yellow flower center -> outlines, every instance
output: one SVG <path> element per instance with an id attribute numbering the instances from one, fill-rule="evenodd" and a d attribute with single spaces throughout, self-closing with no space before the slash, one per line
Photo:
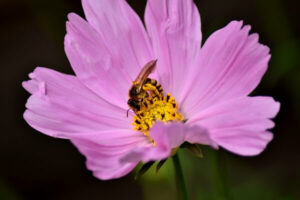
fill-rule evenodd
<path id="1" fill-rule="evenodd" d="M 153 87 L 150 83 L 144 85 L 143 88 L 144 90 L 149 92 L 150 95 L 148 97 L 144 98 L 141 104 L 140 111 L 136 112 L 136 114 L 133 118 L 133 123 L 134 129 L 143 132 L 147 136 L 148 136 L 150 141 L 153 142 L 149 134 L 149 129 L 154 125 L 155 121 L 169 122 L 170 121 L 182 121 L 184 118 L 182 114 L 178 110 L 178 105 L 174 98 L 168 93 L 166 97 L 161 93 L 154 91 Z"/>

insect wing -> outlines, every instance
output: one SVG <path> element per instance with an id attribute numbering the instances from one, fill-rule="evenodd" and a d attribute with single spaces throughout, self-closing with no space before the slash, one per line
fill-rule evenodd
<path id="1" fill-rule="evenodd" d="M 142 69 L 138 75 L 135 81 L 133 82 L 140 84 L 142 86 L 150 74 L 152 73 L 156 66 L 157 60 L 153 60 L 149 62 L 142 68 Z"/>

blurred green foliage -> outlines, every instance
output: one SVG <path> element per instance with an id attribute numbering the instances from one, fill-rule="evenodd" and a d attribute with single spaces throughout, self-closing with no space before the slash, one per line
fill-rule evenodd
<path id="1" fill-rule="evenodd" d="M 11 187 L 0 178 L 0 199 L 7 200 L 19 200 L 21 199 L 19 195 L 11 188 L 13 187 Z"/>

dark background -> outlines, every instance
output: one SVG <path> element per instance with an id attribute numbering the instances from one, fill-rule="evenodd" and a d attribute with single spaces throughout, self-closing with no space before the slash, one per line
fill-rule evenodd
<path id="1" fill-rule="evenodd" d="M 65 23 L 68 12 L 75 12 L 83 16 L 80 0 L 29 0 L 25 1 L 11 0 L 0 0 L 0 37 L 1 103 L 0 166 L 0 199 L 143 199 L 175 199 L 175 191 L 173 169 L 169 161 L 156 176 L 152 170 L 137 181 L 133 178 L 134 173 L 122 179 L 103 182 L 93 177 L 84 164 L 85 160 L 68 141 L 52 138 L 39 133 L 27 125 L 21 116 L 25 109 L 24 105 L 29 95 L 21 86 L 21 82 L 28 79 L 27 75 L 38 65 L 47 67 L 66 73 L 73 73 L 63 50 L 63 42 L 65 31 Z M 275 120 L 276 126 L 273 131 L 275 136 L 273 140 L 262 154 L 256 157 L 240 157 L 221 150 L 222 157 L 226 160 L 224 167 L 228 172 L 229 193 L 233 199 L 280 199 L 285 200 L 300 199 L 300 151 L 299 147 L 300 131 L 300 93 L 299 36 L 300 32 L 299 19 L 299 6 L 296 0 L 251 0 L 244 1 L 234 0 L 195 0 L 201 13 L 202 29 L 205 40 L 213 31 L 225 26 L 230 20 L 241 19 L 247 24 L 252 25 L 252 31 L 259 33 L 261 42 L 271 48 L 272 57 L 268 71 L 259 87 L 255 90 L 254 95 L 270 95 L 281 102 L 281 111 Z M 182 160 L 189 193 L 191 199 L 217 199 L 214 165 L 215 152 L 205 147 L 203 159 L 198 159 L 183 151 L 180 155 Z M 146 1 L 136 0 L 128 1 L 142 17 Z"/>

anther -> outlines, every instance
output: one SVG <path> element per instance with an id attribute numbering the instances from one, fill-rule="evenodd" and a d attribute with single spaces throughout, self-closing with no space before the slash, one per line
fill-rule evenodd
<path id="1" fill-rule="evenodd" d="M 133 122 L 134 129 L 142 132 L 148 137 L 150 142 L 154 142 L 150 136 L 149 131 L 155 123 L 155 121 L 161 121 L 165 122 L 172 121 L 181 121 L 185 118 L 178 112 L 178 106 L 174 97 L 173 97 L 168 93 L 165 97 L 163 94 L 163 89 L 157 81 L 153 79 L 147 79 L 146 83 L 143 86 L 143 90 L 145 90 L 147 94 L 140 103 L 140 108 L 138 112 L 136 112 L 136 116 L 134 118 L 134 124 Z"/>
<path id="2" fill-rule="evenodd" d="M 170 94 L 167 94 L 167 98 L 166 101 L 169 102 L 170 96 Z"/>

